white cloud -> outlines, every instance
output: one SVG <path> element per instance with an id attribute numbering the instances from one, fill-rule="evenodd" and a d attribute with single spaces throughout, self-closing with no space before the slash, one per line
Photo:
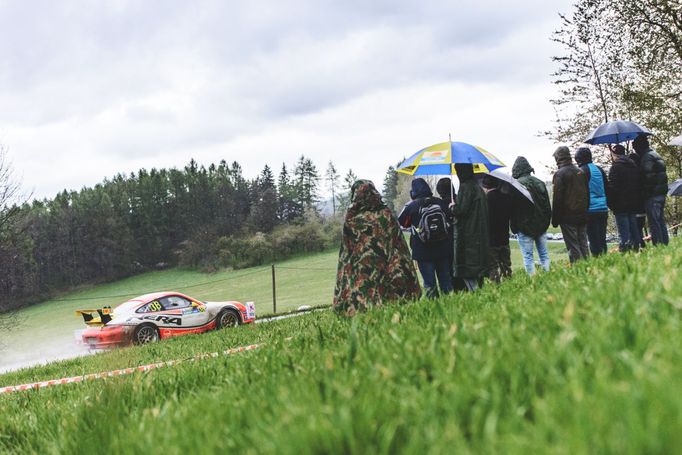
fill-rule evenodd
<path id="1" fill-rule="evenodd" d="M 510 162 L 520 151 L 540 160 L 551 145 L 534 134 L 549 127 L 553 114 L 547 101 L 553 94 L 549 79 L 552 46 L 547 37 L 557 21 L 556 11 L 568 9 L 569 3 L 504 2 L 320 1 L 281 1 L 229 2 L 208 0 L 195 2 L 167 1 L 118 1 L 96 2 L 0 1 L 0 141 L 8 146 L 24 182 L 39 197 L 49 197 L 62 188 L 77 189 L 121 172 L 135 171 L 140 167 L 183 166 L 192 157 L 205 164 L 222 159 L 239 160 L 248 175 L 255 175 L 267 163 L 278 169 L 282 161 L 292 163 L 299 154 L 310 155 L 322 169 L 331 158 L 343 169 L 351 168 L 380 182 L 386 166 L 428 144 L 446 139 L 448 135 L 480 145 Z"/>

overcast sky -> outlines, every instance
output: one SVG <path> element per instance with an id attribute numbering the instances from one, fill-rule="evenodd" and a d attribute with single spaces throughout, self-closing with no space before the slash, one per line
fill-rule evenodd
<path id="1" fill-rule="evenodd" d="M 102 1 L 0 0 L 0 141 L 7 149 L 25 188 L 38 197 L 51 197 L 61 190 L 93 185 L 106 177 L 152 167 L 182 167 L 192 158 L 205 165 L 222 160 L 241 162 L 246 176 L 254 176 L 268 163 L 278 171 L 283 161 L 292 165 L 301 153 L 313 158 L 322 172 L 331 159 L 343 174 L 351 167 L 358 176 L 373 179 L 380 186 L 386 167 L 428 145 L 444 141 L 448 137 L 484 147 L 510 165 L 518 154 L 527 156 L 542 175 L 556 145 L 536 134 L 551 127 L 554 114 L 548 99 L 556 95 L 550 77 L 555 49 L 548 36 L 559 24 L 558 11 L 569 12 L 571 0 L 540 2 L 533 0 L 506 1 L 306 0 L 233 1 L 119 0 Z"/>

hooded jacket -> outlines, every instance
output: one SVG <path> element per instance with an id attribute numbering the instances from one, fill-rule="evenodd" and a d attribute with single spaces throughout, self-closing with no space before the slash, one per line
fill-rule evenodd
<path id="1" fill-rule="evenodd" d="M 655 196 L 666 195 L 668 190 L 668 180 L 665 162 L 659 154 L 647 146 L 642 149 L 636 151 L 640 158 L 640 162 L 642 193 L 645 199 L 647 199 Z"/>
<path id="2" fill-rule="evenodd" d="M 456 220 L 455 234 L 454 271 L 456 277 L 467 278 L 478 278 L 486 274 L 489 254 L 488 209 L 486 195 L 474 178 L 473 168 L 471 164 L 454 164 L 460 184 L 455 206 L 453 207 L 452 212 Z"/>
<path id="3" fill-rule="evenodd" d="M 513 209 L 511 219 L 511 230 L 515 233 L 520 233 L 535 238 L 545 233 L 550 223 L 552 212 L 549 197 L 546 186 L 542 181 L 530 174 L 535 172 L 525 157 L 520 156 L 516 159 L 512 168 L 512 176 L 525 186 L 533 198 L 532 205 L 524 196 L 513 193 Z"/>
<path id="4" fill-rule="evenodd" d="M 589 204 L 589 193 L 588 184 L 584 174 L 579 168 L 572 163 L 570 152 L 568 147 L 562 146 L 555 151 L 554 156 L 556 162 L 559 168 L 553 176 L 552 226 L 556 227 L 562 224 L 577 225 L 583 225 L 587 223 L 587 215 Z"/>
<path id="5" fill-rule="evenodd" d="M 382 200 L 380 194 L 369 180 L 358 180 L 352 187 L 351 203 L 346 215 L 343 230 L 343 240 L 339 255 L 336 286 L 333 301 L 333 307 L 337 312 L 351 316 L 358 311 L 365 310 L 372 306 L 380 306 L 393 301 L 419 299 L 421 292 L 415 269 L 406 243 L 394 216 Z"/>
<path id="6" fill-rule="evenodd" d="M 448 209 L 446 205 L 440 198 L 434 197 L 432 192 L 426 181 L 422 178 L 417 178 L 412 181 L 410 196 L 414 199 L 405 205 L 398 217 L 398 221 L 403 228 L 409 228 L 418 227 L 421 217 L 420 210 L 430 199 L 438 203 L 446 215 Z M 451 240 L 447 239 L 439 242 L 427 243 L 422 242 L 412 230 L 410 240 L 410 244 L 412 252 L 412 258 L 417 261 L 424 261 L 428 262 L 450 257 L 449 247 Z"/>
<path id="7" fill-rule="evenodd" d="M 641 175 L 637 165 L 632 159 L 623 155 L 618 157 L 614 160 L 609 173 L 609 179 L 608 206 L 616 214 L 637 214 L 641 208 Z"/>
<path id="8" fill-rule="evenodd" d="M 589 202 L 588 213 L 600 213 L 608 211 L 607 203 L 608 191 L 608 180 L 606 174 L 601 167 L 597 166 L 593 162 L 592 154 L 589 148 L 585 147 L 581 147 L 576 151 L 575 160 L 580 169 L 585 175 L 588 182 L 589 194 Z"/>

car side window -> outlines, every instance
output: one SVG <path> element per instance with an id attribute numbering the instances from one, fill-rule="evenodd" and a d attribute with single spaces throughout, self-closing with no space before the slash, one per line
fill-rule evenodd
<path id="1" fill-rule="evenodd" d="M 139 308 L 136 312 L 139 313 L 145 313 L 161 311 L 164 309 L 162 305 L 159 301 L 160 300 L 155 300 L 146 304 Z"/>
<path id="2" fill-rule="evenodd" d="M 191 306 L 191 302 L 189 300 L 179 296 L 169 296 L 161 299 L 160 300 L 165 310 L 182 309 L 187 308 Z"/>

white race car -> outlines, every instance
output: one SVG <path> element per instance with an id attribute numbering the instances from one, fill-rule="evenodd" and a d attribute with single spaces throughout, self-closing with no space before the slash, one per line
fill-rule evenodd
<path id="1" fill-rule="evenodd" d="M 143 344 L 171 337 L 205 332 L 211 330 L 251 323 L 255 320 L 255 307 L 253 302 L 242 303 L 234 301 L 216 302 L 203 302 L 176 292 L 159 292 L 136 297 L 112 309 L 108 307 L 91 310 L 77 310 L 77 314 L 81 315 L 89 328 L 81 333 L 82 342 L 94 350 L 132 344 Z"/>

